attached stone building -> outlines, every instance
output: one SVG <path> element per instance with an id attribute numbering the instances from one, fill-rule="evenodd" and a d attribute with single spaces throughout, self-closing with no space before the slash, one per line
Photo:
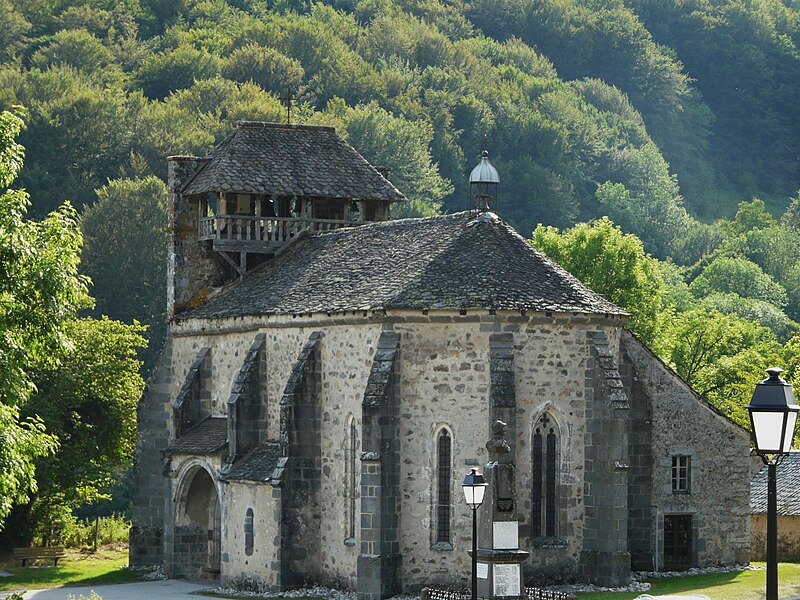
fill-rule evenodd
<path id="1" fill-rule="evenodd" d="M 792 451 L 786 455 L 777 467 L 776 485 L 777 489 L 778 547 L 778 560 L 783 561 L 800 556 L 800 451 Z M 751 482 L 751 560 L 765 560 L 766 554 L 767 488 L 768 475 L 766 466 L 762 466 Z"/>
<path id="2" fill-rule="evenodd" d="M 516 469 L 521 547 L 532 551 L 525 568 L 526 579 L 583 579 L 611 585 L 627 581 L 632 569 L 680 568 L 747 561 L 749 546 L 749 436 L 698 396 L 625 328 L 627 314 L 590 290 L 534 248 L 493 212 L 472 211 L 428 218 L 387 221 L 389 203 L 404 201 L 401 193 L 328 128 L 244 124 L 207 159 L 176 157 L 170 160 L 170 332 L 161 360 L 140 404 L 131 564 L 162 564 L 172 576 L 219 576 L 224 582 L 251 581 L 277 589 L 317 580 L 357 588 L 362 598 L 382 598 L 429 584 L 464 584 L 468 578 L 471 520 L 459 486 L 471 466 L 485 464 L 491 421 L 505 420 Z"/>

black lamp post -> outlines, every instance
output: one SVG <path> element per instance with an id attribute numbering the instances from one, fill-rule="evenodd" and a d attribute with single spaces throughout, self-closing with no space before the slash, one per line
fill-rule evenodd
<path id="1" fill-rule="evenodd" d="M 483 475 L 477 472 L 477 469 L 472 468 L 470 473 L 465 477 L 462 487 L 467 505 L 472 509 L 473 521 L 472 550 L 472 600 L 477 600 L 477 509 L 482 504 L 487 484 L 486 480 Z"/>
<path id="2" fill-rule="evenodd" d="M 748 406 L 756 451 L 768 468 L 767 550 L 766 600 L 778 600 L 777 545 L 777 500 L 776 467 L 791 447 L 797 416 L 800 409 L 796 402 L 791 385 L 780 377 L 783 369 L 774 367 L 766 370 L 770 377 L 758 383 Z"/>

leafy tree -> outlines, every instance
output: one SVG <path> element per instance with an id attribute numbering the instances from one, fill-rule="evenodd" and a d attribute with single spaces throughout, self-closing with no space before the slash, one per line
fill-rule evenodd
<path id="1" fill-rule="evenodd" d="M 241 82 L 253 81 L 266 90 L 278 93 L 286 93 L 287 88 L 291 88 L 296 95 L 304 77 L 304 71 L 301 64 L 297 61 L 284 55 L 275 49 L 267 48 L 254 44 L 250 44 L 234 51 L 223 63 L 222 74 L 230 80 Z"/>
<path id="2" fill-rule="evenodd" d="M 707 265 L 689 287 L 693 294 L 698 298 L 710 295 L 715 292 L 734 293 L 744 298 L 752 298 L 768 302 L 779 308 L 785 307 L 788 302 L 786 291 L 756 264 L 742 257 L 735 257 L 719 256 Z"/>
<path id="3" fill-rule="evenodd" d="M 781 222 L 788 227 L 796 232 L 800 233 L 800 191 L 798 191 L 796 195 L 792 198 L 789 206 L 786 210 L 781 219 Z"/>
<path id="4" fill-rule="evenodd" d="M 595 195 L 601 207 L 607 210 L 610 217 L 616 220 L 624 230 L 636 234 L 655 255 L 662 259 L 671 254 L 684 237 L 692 222 L 684 207 L 678 192 L 677 181 L 669 174 L 668 166 L 654 144 L 650 143 L 619 153 L 617 160 L 613 161 L 611 170 L 615 180 L 628 182 L 627 184 L 606 182 L 598 187 Z"/>
<path id="5" fill-rule="evenodd" d="M 138 83 L 147 97 L 154 99 L 162 99 L 174 90 L 191 87 L 194 81 L 211 77 L 219 73 L 220 59 L 209 52 L 186 45 L 181 45 L 176 48 L 152 55 L 146 58 L 136 74 Z"/>
<path id="6" fill-rule="evenodd" d="M 23 38 L 31 29 L 31 23 L 26 19 L 24 15 L 14 4 L 13 0 L 0 0 L 0 58 L 10 58 L 15 55 L 16 51 L 22 44 Z"/>
<path id="7" fill-rule="evenodd" d="M 140 364 L 136 357 L 137 350 L 147 344 L 141 335 L 146 329 L 135 322 L 129 325 L 103 318 L 98 320 L 85 318 L 69 322 L 65 332 L 73 344 L 57 369 L 45 369 L 36 375 L 37 392 L 23 410 L 24 415 L 37 415 L 61 443 L 56 453 L 39 461 L 36 470 L 39 487 L 36 496 L 36 503 L 57 504 L 73 507 L 98 498 L 102 488 L 112 483 L 114 475 L 128 464 L 132 457 L 135 442 L 136 406 L 145 384 L 139 374 Z"/>
<path id="8" fill-rule="evenodd" d="M 775 220 L 770 213 L 766 210 L 764 202 L 758 198 L 754 198 L 751 202 L 742 202 L 738 205 L 738 209 L 732 222 L 727 222 L 731 233 L 734 234 L 743 234 L 756 229 L 767 229 L 772 227 L 776 224 Z"/>
<path id="9" fill-rule="evenodd" d="M 0 198 L 0 472 L 0 526 L 14 504 L 25 502 L 36 489 L 35 460 L 55 451 L 57 439 L 46 433 L 41 419 L 34 416 L 25 417 L 21 414 L 35 389 L 31 373 L 34 369 L 57 368 L 58 358 L 70 342 L 64 325 L 89 303 L 85 280 L 77 272 L 81 239 L 74 211 L 66 204 L 41 222 L 25 220 L 28 199 L 24 192 L 8 190 Z M 14 141 L 22 126 L 22 120 L 7 111 L 0 114 L 0 189 L 9 186 L 23 165 L 23 147 Z"/>
<path id="10" fill-rule="evenodd" d="M 607 217 L 589 224 L 581 223 L 562 233 L 554 227 L 540 226 L 533 232 L 531 243 L 550 257 L 592 289 L 631 313 L 629 327 L 648 343 L 654 340 L 660 329 L 662 307 L 661 303 L 665 290 L 657 260 L 646 253 L 641 241 L 633 235 L 624 233 Z"/>
<path id="11" fill-rule="evenodd" d="M 69 65 L 88 73 L 100 73 L 105 80 L 109 80 L 109 72 L 119 72 L 119 67 L 115 64 L 115 58 L 112 52 L 96 37 L 84 29 L 62 29 L 55 34 L 48 44 L 37 50 L 31 58 L 31 65 L 44 71 L 52 65 Z"/>
<path id="12" fill-rule="evenodd" d="M 745 408 L 756 382 L 761 380 L 765 369 L 784 360 L 783 348 L 768 329 L 733 314 L 724 314 L 713 310 L 695 309 L 676 314 L 670 321 L 656 345 L 656 349 L 684 380 L 719 409 L 744 427 L 748 427 L 749 420 Z"/>
<path id="13" fill-rule="evenodd" d="M 737 294 L 714 293 L 702 299 L 701 304 L 710 310 L 714 310 L 726 314 L 735 314 L 751 322 L 757 323 L 770 329 L 780 341 L 785 342 L 795 335 L 800 332 L 800 326 L 789 318 L 785 313 L 769 302 L 750 298 L 743 298 Z"/>
<path id="14" fill-rule="evenodd" d="M 391 168 L 391 181 L 410 199 L 409 206 L 398 207 L 400 211 L 395 216 L 429 215 L 435 213 L 441 204 L 441 199 L 451 191 L 451 184 L 439 174 L 438 169 L 431 159 L 429 147 L 433 132 L 426 122 L 413 122 L 393 115 L 373 104 L 346 111 L 344 116 L 350 141 L 372 164 Z"/>
<path id="15" fill-rule="evenodd" d="M 777 225 L 766 228 L 755 228 L 744 234 L 742 254 L 747 258 L 757 264 L 767 273 L 777 281 L 785 285 L 785 281 L 789 273 L 800 261 L 800 232 L 795 231 L 783 225 Z M 736 244 L 731 242 L 730 247 Z"/>
<path id="16" fill-rule="evenodd" d="M 166 207 L 167 191 L 163 181 L 153 176 L 140 179 L 115 179 L 96 191 L 98 200 L 85 208 L 81 217 L 81 228 L 85 239 L 82 260 L 83 270 L 92 278 L 93 294 L 96 300 L 95 313 L 110 316 L 125 323 L 144 322 L 149 328 L 150 346 L 158 350 L 165 334 L 166 306 L 165 282 L 166 278 Z M 156 357 L 151 352 L 146 361 L 149 366 Z"/>

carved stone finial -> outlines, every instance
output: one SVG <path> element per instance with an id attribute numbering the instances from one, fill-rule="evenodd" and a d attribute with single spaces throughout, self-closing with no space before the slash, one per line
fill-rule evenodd
<path id="1" fill-rule="evenodd" d="M 492 426 L 492 438 L 487 442 L 486 447 L 490 454 L 507 455 L 510 451 L 510 446 L 504 438 L 506 431 L 506 423 L 500 420 L 495 420 Z"/>

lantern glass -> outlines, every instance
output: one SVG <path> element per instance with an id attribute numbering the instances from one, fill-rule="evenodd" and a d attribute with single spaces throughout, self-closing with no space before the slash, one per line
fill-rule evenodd
<path id="1" fill-rule="evenodd" d="M 752 410 L 751 416 L 755 437 L 756 449 L 762 452 L 775 453 L 781 452 L 784 446 L 783 437 L 786 413 L 773 411 L 762 411 Z"/>
<path id="2" fill-rule="evenodd" d="M 487 484 L 482 474 L 478 473 L 476 469 L 472 469 L 463 482 L 462 487 L 467 505 L 474 510 L 481 505 L 483 501 Z"/>
<path id="3" fill-rule="evenodd" d="M 798 413 L 795 411 L 790 411 L 787 416 L 787 422 L 784 434 L 783 446 L 782 451 L 786 453 L 790 451 L 792 444 L 796 422 Z"/>

